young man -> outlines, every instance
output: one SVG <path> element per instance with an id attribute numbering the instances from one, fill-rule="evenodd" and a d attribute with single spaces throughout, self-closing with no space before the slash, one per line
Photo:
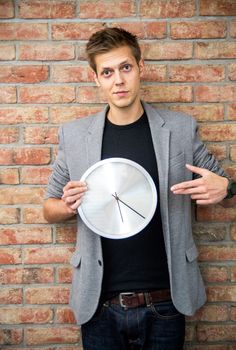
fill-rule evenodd
<path id="1" fill-rule="evenodd" d="M 81 326 L 84 350 L 120 350 L 125 349 L 164 350 L 179 350 L 183 348 L 185 323 L 184 315 L 192 315 L 206 300 L 204 288 L 197 263 L 197 250 L 192 236 L 191 225 L 191 198 L 201 205 L 218 203 L 227 196 L 227 187 L 229 182 L 224 172 L 197 136 L 197 127 L 193 118 L 179 113 L 154 109 L 149 105 L 140 100 L 140 80 L 144 67 L 139 46 L 136 37 L 124 30 L 116 28 L 108 28 L 93 34 L 87 45 L 88 60 L 93 72 L 96 83 L 106 96 L 108 104 L 103 111 L 95 115 L 68 123 L 61 127 L 58 157 L 54 165 L 54 169 L 49 181 L 44 210 L 45 218 L 51 223 L 65 220 L 75 215 L 87 189 L 85 184 L 79 180 L 85 171 L 99 160 L 114 157 L 120 157 L 133 160 L 145 168 L 151 176 L 157 188 L 159 199 L 156 211 L 152 220 L 139 234 L 129 238 L 116 240 L 101 237 L 93 232 L 78 218 L 78 236 L 76 250 L 71 260 L 74 270 L 71 297 L 71 303 L 78 322 Z"/>

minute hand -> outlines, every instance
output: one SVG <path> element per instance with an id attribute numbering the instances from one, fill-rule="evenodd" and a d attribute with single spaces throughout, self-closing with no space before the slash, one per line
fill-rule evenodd
<path id="1" fill-rule="evenodd" d="M 140 216 L 144 219 L 146 218 L 141 214 L 138 212 L 133 208 L 123 201 L 117 196 L 117 200 L 124 204 L 126 206 Z"/>

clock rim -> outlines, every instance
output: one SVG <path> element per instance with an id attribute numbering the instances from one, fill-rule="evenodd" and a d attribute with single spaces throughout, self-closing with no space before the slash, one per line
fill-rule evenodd
<path id="1" fill-rule="evenodd" d="M 83 205 L 81 204 L 77 209 L 80 216 L 82 220 L 90 230 L 99 235 L 106 238 L 115 239 L 121 239 L 130 237 L 135 235 L 142 231 L 151 221 L 156 210 L 158 198 L 157 194 L 157 190 L 154 182 L 151 176 L 146 169 L 136 162 L 132 160 L 126 158 L 118 157 L 110 157 L 112 158 L 107 158 L 99 161 L 94 164 L 86 170 L 82 176 L 80 180 L 86 182 L 86 178 L 95 170 L 101 166 L 107 163 L 120 163 L 127 164 L 134 167 L 141 172 L 149 183 L 152 195 L 152 203 L 151 212 L 146 221 L 145 219 L 145 224 L 139 226 L 139 229 L 133 230 L 129 233 L 117 235 L 113 235 L 108 233 L 105 233 L 99 229 L 98 229 L 87 219 L 86 215 L 83 210 Z"/>

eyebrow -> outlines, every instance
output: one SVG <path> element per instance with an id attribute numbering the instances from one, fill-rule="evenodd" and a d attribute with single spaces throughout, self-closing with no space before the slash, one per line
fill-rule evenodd
<path id="1" fill-rule="evenodd" d="M 129 63 L 127 64 L 132 64 L 127 60 L 129 59 L 126 60 L 122 62 L 118 65 L 119 67 L 123 65 Z M 101 70 L 112 69 L 114 68 L 111 67 L 101 67 Z"/>

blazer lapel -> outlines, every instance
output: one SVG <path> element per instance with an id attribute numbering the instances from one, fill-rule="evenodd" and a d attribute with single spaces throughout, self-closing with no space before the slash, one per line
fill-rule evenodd
<path id="1" fill-rule="evenodd" d="M 94 119 L 92 123 L 90 125 L 88 129 L 88 133 L 86 139 L 87 160 L 88 160 L 87 168 L 88 168 L 97 162 L 101 160 L 102 143 L 105 120 L 106 114 L 108 107 L 106 107 L 100 112 L 96 114 Z"/>
<path id="2" fill-rule="evenodd" d="M 151 106 L 145 103 L 142 103 L 147 115 L 151 131 L 152 138 L 156 157 L 157 161 L 159 180 L 159 184 L 160 206 L 162 219 L 163 231 L 166 243 L 167 253 L 168 254 L 169 241 L 169 237 L 168 233 L 169 231 L 168 208 L 168 198 L 169 186 L 168 182 L 169 174 L 169 150 L 170 132 L 168 128 L 164 128 L 165 122 L 159 114 L 157 110 L 152 108 Z"/>

